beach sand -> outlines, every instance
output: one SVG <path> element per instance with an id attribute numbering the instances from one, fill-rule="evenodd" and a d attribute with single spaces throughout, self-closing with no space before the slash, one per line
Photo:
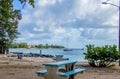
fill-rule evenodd
<path id="1" fill-rule="evenodd" d="M 34 73 L 39 70 L 45 69 L 45 67 L 41 64 L 48 62 L 52 62 L 54 61 L 50 58 L 32 57 L 22 57 L 24 58 L 20 60 L 15 57 L 11 57 L 3 56 L 0 55 L 0 79 L 45 79 L 41 77 L 39 77 Z M 119 68 L 118 63 L 115 64 L 117 65 L 111 68 L 100 68 L 94 67 L 96 68 L 89 66 L 87 62 L 78 62 L 75 67 L 78 68 L 84 68 L 87 70 L 82 74 L 77 74 L 75 77 L 75 79 L 120 79 L 120 66 Z"/>

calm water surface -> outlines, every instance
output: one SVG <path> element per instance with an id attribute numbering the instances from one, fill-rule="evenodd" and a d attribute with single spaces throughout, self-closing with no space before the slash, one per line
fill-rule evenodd
<path id="1" fill-rule="evenodd" d="M 56 55 L 63 55 L 64 58 L 69 58 L 69 60 L 73 60 L 82 61 L 86 61 L 84 58 L 84 54 L 83 53 L 87 51 L 83 50 L 77 50 L 67 51 L 63 51 L 63 49 L 31 49 L 18 48 L 16 49 L 10 49 L 10 52 L 16 52 L 29 53 L 35 53 L 39 54 L 40 52 L 40 50 L 42 51 L 42 54 L 51 55 L 55 56 Z"/>

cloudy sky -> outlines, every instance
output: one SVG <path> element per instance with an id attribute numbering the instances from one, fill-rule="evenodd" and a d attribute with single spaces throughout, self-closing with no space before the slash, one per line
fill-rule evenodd
<path id="1" fill-rule="evenodd" d="M 83 47 L 88 44 L 94 44 L 98 46 L 106 45 L 107 44 L 111 45 L 116 44 L 117 46 L 118 42 L 118 8 L 114 6 L 109 5 L 105 5 L 101 4 L 102 2 L 107 1 L 110 3 L 112 3 L 118 5 L 118 1 L 120 0 L 36 0 L 35 3 L 35 8 L 33 8 L 30 6 L 25 6 L 23 10 L 19 3 L 20 2 L 14 2 L 14 7 L 22 10 L 22 15 L 23 17 L 19 24 L 19 28 L 18 29 L 21 34 L 17 40 L 16 38 L 16 42 L 26 42 L 30 44 L 45 44 L 62 45 L 67 46 L 73 48 L 79 48 Z"/>

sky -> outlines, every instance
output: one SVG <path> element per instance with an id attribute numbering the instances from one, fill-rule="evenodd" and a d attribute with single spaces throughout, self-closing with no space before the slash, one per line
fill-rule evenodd
<path id="1" fill-rule="evenodd" d="M 27 5 L 23 8 L 17 0 L 15 0 L 14 4 L 13 2 L 15 8 L 18 9 L 20 9 L 22 12 L 22 20 L 19 21 L 19 25 L 18 30 L 21 34 L 18 36 L 20 37 L 15 40 L 15 42 L 21 43 L 19 42 L 25 42 L 29 44 L 46 44 L 61 45 L 72 48 L 81 48 L 86 46 L 84 45 L 93 44 L 97 46 L 110 45 L 116 44 L 115 45 L 119 44 L 118 43 L 118 22 L 119 17 L 118 16 L 118 11 L 119 13 L 118 7 L 113 6 L 108 4 L 109 5 L 105 5 L 101 4 L 102 2 L 106 1 L 113 4 L 118 5 L 119 5 L 118 2 L 120 0 L 35 0 L 35 8 L 31 8 L 33 7 Z"/>

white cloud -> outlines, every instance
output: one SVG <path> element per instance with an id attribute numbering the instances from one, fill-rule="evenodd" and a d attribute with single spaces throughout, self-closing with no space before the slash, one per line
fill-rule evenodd
<path id="1" fill-rule="evenodd" d="M 57 0 L 61 3 L 65 0 Z"/>
<path id="2" fill-rule="evenodd" d="M 85 29 L 87 36 L 91 36 L 87 39 L 96 39 L 101 40 L 99 39 L 104 40 L 114 40 L 112 39 L 117 40 L 118 35 L 118 31 L 117 28 L 108 28 L 104 29 L 104 28 L 99 29 L 95 29 L 91 28 L 86 30 Z"/>
<path id="3" fill-rule="evenodd" d="M 76 0 L 75 3 L 75 12 L 78 18 L 82 19 L 86 18 L 87 15 L 94 14 L 96 12 L 98 4 L 95 4 L 98 2 L 95 0 Z"/>
<path id="4" fill-rule="evenodd" d="M 38 4 L 41 6 L 43 6 L 43 7 L 48 5 L 52 5 L 56 3 L 56 0 L 38 0 Z"/>
<path id="5" fill-rule="evenodd" d="M 38 17 L 44 15 L 42 14 L 44 13 L 39 10 L 35 10 L 37 11 L 34 11 L 32 16 L 36 17 L 34 18 L 40 18 Z"/>
<path id="6" fill-rule="evenodd" d="M 58 33 L 62 34 L 65 33 L 65 29 L 64 29 L 61 27 L 57 27 L 54 31 L 54 33 Z"/>
<path id="7" fill-rule="evenodd" d="M 30 21 L 31 18 L 29 14 L 27 15 L 23 15 L 22 18 L 25 18 L 21 20 L 20 22 L 21 26 L 23 24 L 27 24 L 31 23 L 31 19 Z"/>
<path id="8" fill-rule="evenodd" d="M 34 31 L 40 32 L 44 32 L 44 28 L 42 27 L 36 28 L 38 27 L 34 27 L 33 30 Z"/>
<path id="9" fill-rule="evenodd" d="M 19 42 L 25 42 L 27 40 L 25 39 L 21 37 L 20 37 L 16 40 Z"/>
<path id="10" fill-rule="evenodd" d="M 103 23 L 103 25 L 116 26 L 118 26 L 118 22 L 119 16 L 118 18 L 118 14 L 119 13 L 115 14 L 109 17 L 106 22 Z"/>
<path id="11" fill-rule="evenodd" d="M 111 43 L 111 44 L 115 43 L 116 44 L 117 42 L 118 32 L 116 27 L 109 28 L 109 26 L 117 26 L 118 24 L 118 17 L 116 13 L 118 12 L 117 9 L 114 8 L 106 5 L 103 5 L 101 4 L 102 0 L 59 0 L 37 0 L 37 2 L 35 8 L 28 8 L 24 9 L 23 14 L 23 18 L 21 22 L 20 21 L 20 25 L 19 29 L 21 33 L 21 35 L 18 40 L 21 41 L 26 41 L 29 43 L 33 42 L 38 44 L 39 43 L 46 43 L 57 44 L 66 45 L 66 40 L 69 39 L 70 46 L 75 47 L 84 46 L 87 44 L 91 43 L 100 45 L 102 43 L 100 42 L 105 42 L 106 44 Z M 113 3 L 116 3 L 116 1 L 114 2 L 113 0 Z"/>
<path id="12" fill-rule="evenodd" d="M 34 36 L 34 34 L 27 31 L 24 31 L 24 33 L 22 33 L 23 37 L 28 38 L 30 38 Z"/>

